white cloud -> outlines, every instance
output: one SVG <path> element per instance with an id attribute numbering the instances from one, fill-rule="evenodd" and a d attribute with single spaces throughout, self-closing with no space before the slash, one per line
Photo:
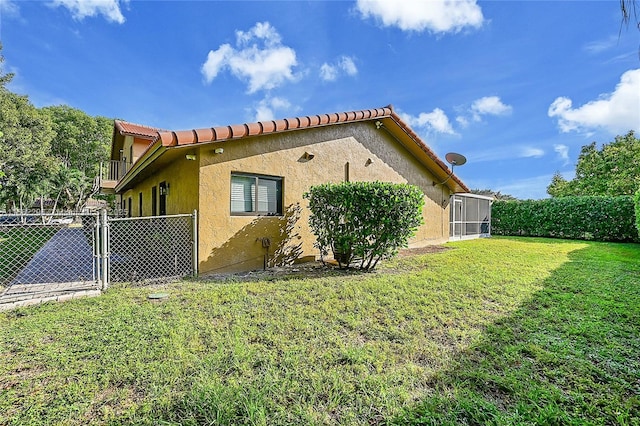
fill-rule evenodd
<path id="1" fill-rule="evenodd" d="M 74 19 L 78 20 L 82 20 L 87 17 L 93 17 L 97 15 L 102 15 L 109 21 L 122 24 L 126 21 L 120 9 L 121 4 L 128 3 L 129 0 L 52 0 L 50 4 L 54 7 L 65 7 L 70 11 Z"/>
<path id="2" fill-rule="evenodd" d="M 561 160 L 563 160 L 564 164 L 567 164 L 569 161 L 569 148 L 567 145 L 561 144 L 554 144 L 554 150 L 558 155 Z"/>
<path id="3" fill-rule="evenodd" d="M 356 8 L 365 19 L 371 17 L 377 20 L 385 27 L 395 26 L 404 31 L 415 31 L 419 32 L 427 30 L 437 33 L 450 32 L 457 32 L 466 27 L 478 28 L 482 25 L 484 20 L 481 8 L 477 5 L 476 0 L 357 0 Z"/>
<path id="4" fill-rule="evenodd" d="M 266 46 L 277 46 L 281 44 L 281 37 L 275 28 L 268 22 L 259 22 L 252 28 L 246 32 L 239 30 L 236 31 L 236 39 L 239 46 L 248 46 L 255 39 L 263 39 Z"/>
<path id="5" fill-rule="evenodd" d="M 542 149 L 524 145 L 509 145 L 507 146 L 484 147 L 474 152 L 470 152 L 467 157 L 469 162 L 479 163 L 480 162 L 490 162 L 506 160 L 513 160 L 519 158 L 539 158 L 545 155 L 545 151 Z"/>
<path id="6" fill-rule="evenodd" d="M 614 134 L 625 133 L 630 130 L 640 131 L 640 69 L 626 71 L 621 77 L 620 81 L 612 93 L 602 95 L 598 100 L 591 101 L 577 108 L 573 108 L 571 99 L 564 97 L 558 97 L 550 106 L 548 110 L 549 117 L 557 117 L 559 127 L 562 132 L 579 131 L 587 131 L 602 128 Z"/>
<path id="7" fill-rule="evenodd" d="M 19 10 L 18 6 L 15 1 L 11 0 L 0 0 L 0 13 L 3 17 L 8 16 L 14 17 L 19 15 Z"/>
<path id="8" fill-rule="evenodd" d="M 347 75 L 352 76 L 357 75 L 358 71 L 358 70 L 353 59 L 353 58 L 346 56 L 342 56 L 339 62 L 340 67 Z"/>
<path id="9" fill-rule="evenodd" d="M 608 38 L 590 42 L 584 45 L 583 49 L 589 53 L 595 54 L 603 52 L 608 50 L 616 46 L 618 42 L 618 37 L 613 35 Z"/>
<path id="10" fill-rule="evenodd" d="M 337 67 L 333 65 L 329 65 L 328 63 L 325 63 L 321 66 L 320 71 L 320 76 L 322 80 L 327 81 L 334 81 L 337 79 L 338 75 L 338 71 Z"/>
<path id="11" fill-rule="evenodd" d="M 208 53 L 207 59 L 202 67 L 202 72 L 204 75 L 207 82 L 211 82 L 216 77 L 219 72 L 226 64 L 229 59 L 234 53 L 233 48 L 228 44 L 223 44 L 218 50 L 214 51 L 213 50 Z"/>
<path id="12" fill-rule="evenodd" d="M 470 110 L 474 121 L 481 121 L 481 117 L 484 115 L 509 115 L 512 111 L 512 107 L 503 103 L 499 96 L 489 96 L 478 99 L 473 102 Z"/>
<path id="13" fill-rule="evenodd" d="M 442 109 L 436 108 L 430 113 L 420 113 L 417 117 L 402 113 L 400 114 L 403 120 L 412 127 L 416 127 L 434 131 L 439 133 L 452 134 L 456 134 L 451 125 L 448 118 Z"/>
<path id="14" fill-rule="evenodd" d="M 469 122 L 467 118 L 463 116 L 458 116 L 457 115 L 456 120 L 461 127 L 466 128 L 469 124 Z"/>
<path id="15" fill-rule="evenodd" d="M 289 101 L 283 98 L 277 97 L 271 98 L 265 98 L 259 102 L 255 109 L 256 110 L 255 121 L 267 121 L 276 119 L 275 112 L 278 111 L 286 111 L 291 110 L 292 107 Z"/>
<path id="16" fill-rule="evenodd" d="M 229 69 L 232 74 L 239 79 L 248 82 L 248 93 L 254 93 L 259 90 L 269 90 L 281 85 L 286 81 L 294 81 L 293 67 L 297 65 L 296 53 L 292 48 L 282 45 L 280 34 L 267 22 L 257 24 L 247 32 L 236 31 L 236 49 L 228 44 L 223 44 L 216 50 L 211 50 L 208 54 L 207 59 L 200 69 L 209 84 L 222 70 Z"/>
<path id="17" fill-rule="evenodd" d="M 528 158 L 539 158 L 543 156 L 544 154 L 544 150 L 538 148 L 530 147 L 523 147 L 521 150 L 519 157 Z"/>
<path id="18" fill-rule="evenodd" d="M 331 64 L 325 63 L 321 66 L 320 71 L 320 76 L 322 80 L 327 81 L 334 81 L 343 73 L 349 76 L 353 76 L 357 75 L 358 71 L 357 67 L 353 58 L 346 56 L 341 56 L 335 64 Z"/>

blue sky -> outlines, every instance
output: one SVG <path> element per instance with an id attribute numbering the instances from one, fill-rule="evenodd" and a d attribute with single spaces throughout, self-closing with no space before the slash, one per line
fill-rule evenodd
<path id="1" fill-rule="evenodd" d="M 172 130 L 188 129 L 295 116 L 375 108 L 390 104 L 440 157 L 451 151 L 464 154 L 469 161 L 455 171 L 470 188 L 488 188 L 522 198 L 542 198 L 555 171 L 571 179 L 581 146 L 591 142 L 606 143 L 632 129 L 640 133 L 640 32 L 622 27 L 618 1 L 361 1 L 167 1 L 79 0 L 28 1 L 0 0 L 0 30 L 6 72 L 16 73 L 9 89 L 28 96 L 35 106 L 66 104 L 86 112 Z"/>

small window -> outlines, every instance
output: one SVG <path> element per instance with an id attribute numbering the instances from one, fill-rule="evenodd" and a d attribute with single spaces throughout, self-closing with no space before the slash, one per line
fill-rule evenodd
<path id="1" fill-rule="evenodd" d="M 143 194 L 141 193 L 139 193 L 139 207 L 138 212 L 140 217 L 144 216 L 143 215 Z"/>
<path id="2" fill-rule="evenodd" d="M 282 214 L 282 177 L 263 176 L 243 174 L 232 174 L 231 179 L 231 213 L 237 215 L 278 215 Z"/>

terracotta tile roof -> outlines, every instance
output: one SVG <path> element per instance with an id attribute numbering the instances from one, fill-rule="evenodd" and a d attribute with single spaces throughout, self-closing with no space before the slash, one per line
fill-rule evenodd
<path id="1" fill-rule="evenodd" d="M 283 119 L 188 130 L 174 131 L 165 130 L 116 120 L 115 125 L 119 132 L 151 139 L 155 142 L 159 140 L 165 148 L 180 146 L 226 141 L 248 137 L 313 128 L 337 124 L 362 121 L 370 121 L 376 119 L 391 119 L 399 129 L 403 132 L 434 162 L 448 174 L 452 173 L 449 168 L 400 117 L 394 111 L 392 105 L 381 108 L 298 117 Z M 456 176 L 452 175 L 451 180 L 455 181 L 464 191 L 469 192 L 469 188 Z"/>
<path id="2" fill-rule="evenodd" d="M 115 120 L 114 123 L 115 127 L 119 133 L 132 135 L 150 139 L 157 139 L 159 132 L 164 130 L 148 126 L 140 125 L 119 120 Z"/>
<path id="3" fill-rule="evenodd" d="M 369 120 L 377 118 L 390 117 L 393 112 L 392 105 L 383 108 L 346 112 L 316 115 L 275 120 L 199 129 L 179 131 L 159 131 L 158 134 L 163 146 L 178 146 L 209 142 L 217 142 L 240 138 L 322 126 L 341 123 Z"/>

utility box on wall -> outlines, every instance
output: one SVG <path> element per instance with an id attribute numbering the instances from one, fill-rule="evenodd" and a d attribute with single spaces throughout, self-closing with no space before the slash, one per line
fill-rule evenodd
<path id="1" fill-rule="evenodd" d="M 451 196 L 450 221 L 450 240 L 457 240 L 487 237 L 491 236 L 491 206 L 493 201 L 493 197 L 479 195 L 466 193 L 456 194 Z"/>

